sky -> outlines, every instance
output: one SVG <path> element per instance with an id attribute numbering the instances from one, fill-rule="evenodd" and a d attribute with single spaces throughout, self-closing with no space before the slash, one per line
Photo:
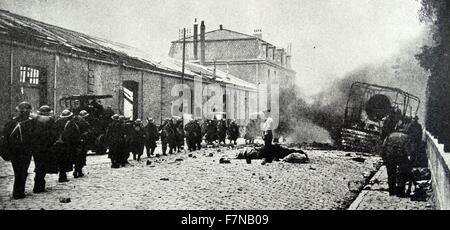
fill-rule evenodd
<path id="1" fill-rule="evenodd" d="M 262 29 L 263 39 L 279 47 L 285 48 L 288 43 L 292 43 L 292 67 L 297 73 L 297 83 L 305 95 L 311 95 L 318 92 L 334 79 L 343 77 L 347 73 L 361 66 L 382 61 L 394 55 L 404 44 L 416 39 L 424 34 L 425 26 L 419 22 L 418 15 L 420 4 L 417 0 L 19 0 L 0 0 L 0 8 L 25 16 L 76 31 L 137 47 L 156 59 L 168 56 L 170 41 L 178 39 L 178 32 L 181 27 L 192 28 L 194 18 L 205 21 L 207 31 L 218 29 L 221 23 L 225 28 L 252 35 L 254 29 Z"/>

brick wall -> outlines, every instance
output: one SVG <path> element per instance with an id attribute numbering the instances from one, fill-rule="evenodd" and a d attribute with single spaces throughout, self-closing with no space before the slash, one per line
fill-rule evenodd
<path id="1" fill-rule="evenodd" d="M 248 59 L 254 59 L 258 57 L 260 53 L 260 46 L 257 40 L 224 40 L 220 41 L 205 41 L 205 59 L 210 61 L 215 60 L 225 60 Z M 169 53 L 169 56 L 180 60 L 182 59 L 182 43 L 172 43 Z M 186 60 L 194 60 L 193 43 L 186 42 Z M 198 58 L 200 58 L 200 43 L 198 43 Z"/>

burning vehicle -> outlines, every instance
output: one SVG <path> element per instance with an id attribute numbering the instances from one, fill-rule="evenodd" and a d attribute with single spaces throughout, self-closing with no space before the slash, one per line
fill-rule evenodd
<path id="1" fill-rule="evenodd" d="M 364 152 L 371 153 L 375 152 L 381 144 L 387 129 L 391 126 L 395 127 L 398 121 L 407 122 L 417 115 L 420 104 L 420 99 L 416 96 L 397 88 L 390 87 L 360 82 L 354 82 L 351 86 L 345 110 L 343 123 L 340 132 L 341 139 L 340 146 L 345 150 Z"/>

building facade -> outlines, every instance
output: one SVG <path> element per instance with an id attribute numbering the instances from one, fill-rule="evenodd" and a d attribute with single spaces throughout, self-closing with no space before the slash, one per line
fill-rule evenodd
<path id="1" fill-rule="evenodd" d="M 103 95 L 112 95 L 112 98 L 103 101 L 104 106 L 110 105 L 114 111 L 123 114 L 128 113 L 133 119 L 152 117 L 158 122 L 164 118 L 183 113 L 193 113 L 195 109 L 192 105 L 196 104 L 194 100 L 207 101 L 208 85 L 218 83 L 229 85 L 205 75 L 189 72 L 182 74 L 181 68 L 177 65 L 166 66 L 147 58 L 145 54 L 132 47 L 89 36 L 84 34 L 51 25 L 5 11 L 0 10 L 0 123 L 1 128 L 15 113 L 15 106 L 22 101 L 30 101 L 35 112 L 42 104 L 50 105 L 56 114 L 66 108 L 59 100 L 65 96 L 90 94 Z M 183 83 L 191 89 L 192 95 L 200 95 L 197 99 L 193 96 L 187 99 L 190 103 L 177 104 L 186 90 L 179 86 Z M 245 93 L 253 89 L 243 86 L 228 84 L 233 87 Z M 194 84 L 195 79 L 200 79 L 201 85 L 195 89 Z M 207 114 L 200 111 L 200 116 L 206 118 Z M 245 111 L 244 107 L 238 111 Z"/>
<path id="2" fill-rule="evenodd" d="M 198 25 L 194 23 L 194 35 L 186 39 L 185 50 L 185 57 L 187 61 L 198 64 L 218 69 L 222 71 L 238 77 L 241 79 L 254 84 L 258 86 L 258 111 L 273 107 L 271 103 L 273 84 L 278 84 L 281 89 L 286 88 L 294 84 L 296 73 L 291 67 L 291 47 L 283 48 L 278 48 L 274 45 L 262 39 L 261 31 L 256 30 L 254 35 L 249 35 L 226 29 L 221 25 L 219 29 L 206 32 L 203 20 L 200 29 L 200 33 L 198 33 Z M 183 40 L 172 41 L 169 53 L 170 58 L 182 59 Z"/>

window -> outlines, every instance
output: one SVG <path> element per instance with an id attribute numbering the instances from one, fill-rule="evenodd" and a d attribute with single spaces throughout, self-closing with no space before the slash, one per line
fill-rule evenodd
<path id="1" fill-rule="evenodd" d="M 40 70 L 36 68 L 28 66 L 20 66 L 20 83 L 28 83 L 34 85 L 38 85 L 39 83 L 40 74 Z"/>

